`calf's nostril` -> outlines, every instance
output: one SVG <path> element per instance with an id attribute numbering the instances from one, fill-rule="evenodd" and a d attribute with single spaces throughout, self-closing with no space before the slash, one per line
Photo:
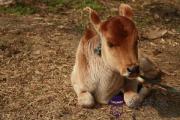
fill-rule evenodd
<path id="1" fill-rule="evenodd" d="M 132 73 L 131 72 L 133 71 L 133 67 L 129 67 L 127 68 L 128 72 Z"/>
<path id="2" fill-rule="evenodd" d="M 133 73 L 139 73 L 139 66 L 132 66 L 127 68 L 128 72 Z"/>

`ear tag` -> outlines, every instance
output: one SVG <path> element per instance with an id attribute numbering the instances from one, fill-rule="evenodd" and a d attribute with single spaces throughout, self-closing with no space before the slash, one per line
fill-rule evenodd
<path id="1" fill-rule="evenodd" d="M 99 43 L 97 47 L 94 49 L 94 53 L 98 55 L 99 56 L 101 56 L 101 43 Z"/>

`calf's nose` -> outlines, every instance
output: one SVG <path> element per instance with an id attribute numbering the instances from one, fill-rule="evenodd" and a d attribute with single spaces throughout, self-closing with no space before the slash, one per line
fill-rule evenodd
<path id="1" fill-rule="evenodd" d="M 127 71 L 131 74 L 135 74 L 133 73 L 138 74 L 140 72 L 139 67 L 140 66 L 137 65 L 129 67 L 128 66 Z"/>

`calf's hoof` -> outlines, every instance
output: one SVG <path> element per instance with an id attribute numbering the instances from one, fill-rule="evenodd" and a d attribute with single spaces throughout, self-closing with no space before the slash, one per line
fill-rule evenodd
<path id="1" fill-rule="evenodd" d="M 131 108 L 135 108 L 139 106 L 141 105 L 139 104 L 141 104 L 143 100 L 140 96 L 139 94 L 135 93 L 133 94 L 129 94 L 124 96 L 124 99 L 127 106 Z"/>
<path id="2" fill-rule="evenodd" d="M 90 94 L 92 93 L 86 92 L 82 92 L 84 93 L 80 93 L 80 95 L 78 97 L 78 104 L 83 107 L 88 108 L 90 108 L 94 106 L 95 104 L 94 97 Z"/>

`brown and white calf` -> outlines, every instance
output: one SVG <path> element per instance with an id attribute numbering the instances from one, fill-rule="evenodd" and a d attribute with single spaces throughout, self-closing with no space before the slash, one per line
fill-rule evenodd
<path id="1" fill-rule="evenodd" d="M 77 50 L 75 63 L 71 77 L 72 84 L 75 91 L 78 97 L 78 104 L 85 107 L 91 107 L 97 102 L 103 104 L 107 104 L 112 97 L 117 94 L 121 91 L 124 93 L 124 98 L 125 102 L 129 107 L 133 107 L 142 102 L 144 98 L 147 94 L 150 88 L 142 87 L 138 93 L 138 81 L 134 79 L 138 77 L 140 69 L 146 76 L 151 78 L 153 74 L 156 75 L 156 70 L 154 73 L 154 64 L 144 57 L 138 52 L 138 32 L 136 26 L 132 20 L 133 14 L 132 8 L 128 5 L 122 3 L 119 8 L 119 16 L 112 17 L 105 21 L 101 21 L 99 16 L 98 16 L 97 12 L 88 7 L 84 10 L 89 12 L 90 16 L 90 20 L 96 32 L 91 29 L 87 29 L 80 41 L 79 45 Z M 101 43 L 101 56 L 95 53 L 94 51 L 99 45 Z"/>

